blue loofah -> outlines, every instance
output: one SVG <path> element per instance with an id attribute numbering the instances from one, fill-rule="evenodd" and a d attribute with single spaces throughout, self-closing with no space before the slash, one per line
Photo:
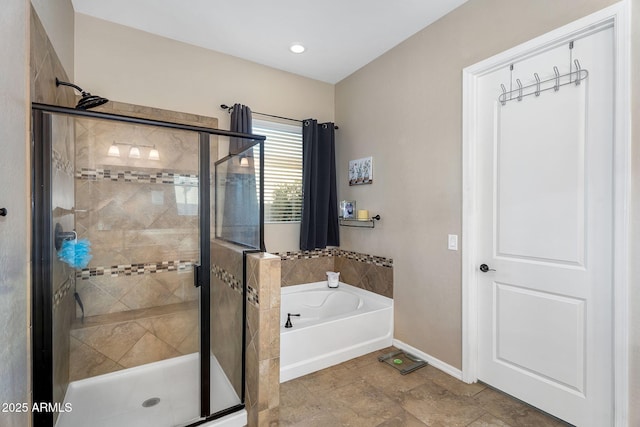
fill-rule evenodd
<path id="1" fill-rule="evenodd" d="M 72 267 L 78 269 L 86 268 L 89 262 L 92 258 L 91 251 L 91 244 L 85 237 L 84 239 L 74 240 L 67 240 L 63 241 L 61 248 L 58 252 L 58 258 Z"/>

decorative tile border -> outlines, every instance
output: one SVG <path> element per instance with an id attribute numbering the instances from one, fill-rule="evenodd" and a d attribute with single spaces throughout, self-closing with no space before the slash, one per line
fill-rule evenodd
<path id="1" fill-rule="evenodd" d="M 234 290 L 240 294 L 242 294 L 242 285 L 241 281 L 237 279 L 234 275 L 217 265 L 213 265 L 211 270 L 213 275 Z"/>
<path id="2" fill-rule="evenodd" d="M 276 253 L 283 260 L 310 259 L 315 258 L 335 256 L 354 260 L 378 266 L 393 268 L 393 259 L 343 250 L 338 248 L 331 248 L 329 249 L 320 249 L 309 251 L 304 251 Z"/>
<path id="3" fill-rule="evenodd" d="M 393 268 L 393 259 L 371 255 L 337 249 L 335 249 L 335 256 L 354 260 L 367 263 L 368 264 L 372 264 L 377 266 Z"/>
<path id="4" fill-rule="evenodd" d="M 280 253 L 274 253 L 274 255 L 280 256 L 282 261 L 283 260 L 308 259 L 324 257 L 330 257 L 334 256 L 334 252 L 336 249 L 332 248 L 327 249 L 319 249 L 307 251 L 291 251 Z"/>
<path id="5" fill-rule="evenodd" d="M 242 294 L 242 282 L 233 275 L 221 267 L 217 265 L 212 265 L 212 274 L 217 278 L 234 290 L 240 294 Z M 254 288 L 248 284 L 247 289 L 247 301 L 253 305 L 257 308 L 259 308 L 259 298 L 258 291 Z"/>
<path id="6" fill-rule="evenodd" d="M 55 310 L 64 299 L 69 292 L 73 281 L 73 276 L 70 275 L 66 280 L 62 286 L 54 293 L 54 297 L 53 306 Z"/>
<path id="7" fill-rule="evenodd" d="M 85 268 L 76 273 L 76 277 L 86 280 L 94 276 L 109 276 L 114 277 L 139 275 L 171 271 L 186 271 L 192 268 L 195 261 L 191 260 L 177 260 L 175 261 L 162 261 L 154 263 L 145 263 L 135 264 L 117 265 L 109 267 L 95 267 Z"/>
<path id="8" fill-rule="evenodd" d="M 257 308 L 259 308 L 259 295 L 257 290 L 252 287 L 252 286 L 248 285 L 247 288 L 247 301 L 253 305 Z"/>
<path id="9" fill-rule="evenodd" d="M 195 262 L 192 260 L 178 260 L 176 261 L 163 261 L 155 263 L 148 263 L 119 265 L 108 267 L 94 267 L 86 268 L 76 272 L 76 277 L 83 280 L 87 280 L 96 276 L 108 276 L 115 277 L 140 275 L 171 271 L 186 271 L 192 268 Z M 242 283 L 230 273 L 216 265 L 212 265 L 212 274 L 240 294 L 242 294 Z M 257 307 L 259 307 L 259 298 L 258 291 L 250 285 L 247 289 L 247 301 Z M 64 294 L 58 298 L 62 299 Z M 58 297 L 56 292 L 56 299 Z"/>
<path id="10" fill-rule="evenodd" d="M 138 183 L 154 183 L 169 184 L 198 187 L 198 174 L 184 174 L 177 172 L 166 171 L 160 172 L 149 172 L 141 170 L 120 170 L 83 168 L 76 172 L 76 178 L 92 181 L 100 181 L 104 180 L 109 181 L 129 182 Z"/>

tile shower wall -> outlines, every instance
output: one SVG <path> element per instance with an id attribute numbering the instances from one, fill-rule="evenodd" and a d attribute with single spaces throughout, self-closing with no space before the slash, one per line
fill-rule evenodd
<path id="1" fill-rule="evenodd" d="M 72 381 L 198 351 L 198 290 L 193 285 L 193 264 L 199 257 L 198 190 L 198 135 L 190 132 L 92 119 L 75 119 L 76 147 L 75 188 L 76 192 L 75 223 L 79 238 L 86 238 L 91 242 L 93 258 L 88 267 L 76 274 L 76 289 L 83 303 L 83 311 L 78 304 L 75 310 L 76 320 L 70 333 Z M 217 119 L 115 102 L 111 102 L 94 110 L 111 113 L 216 128 Z M 106 154 L 113 142 L 155 146 L 160 154 L 160 161 L 147 160 L 149 147 L 140 147 L 141 159 L 128 158 L 130 145 L 118 145 L 121 157 L 111 157 Z M 212 149 L 216 153 L 216 142 L 213 138 Z"/>
<path id="2" fill-rule="evenodd" d="M 75 285 L 75 271 L 54 257 L 52 265 L 53 317 L 53 368 L 54 372 L 53 385 L 53 398 L 56 403 L 62 403 L 68 386 L 70 369 L 69 364 L 70 340 L 69 334 L 74 315 L 73 289 Z M 56 90 L 55 81 L 56 76 L 66 81 L 68 77 L 35 10 L 31 6 L 30 39 L 30 71 L 31 97 L 33 102 L 67 106 L 76 105 L 73 91 Z M 52 170 L 52 204 L 53 208 L 52 217 L 54 224 L 59 223 L 68 231 L 74 228 L 72 209 L 74 205 L 73 181 L 74 163 L 74 129 L 72 119 L 58 116 L 52 120 L 52 155 L 53 159 Z"/>
<path id="3" fill-rule="evenodd" d="M 70 381 L 78 380 L 187 354 L 198 352 L 198 308 L 197 301 L 189 304 L 176 304 L 148 309 L 96 316 L 87 319 L 84 323 L 77 321 L 70 333 L 71 356 L 70 360 L 71 370 Z"/>
<path id="4" fill-rule="evenodd" d="M 277 425 L 279 416 L 280 326 L 280 257 L 264 253 L 247 255 L 247 294 L 246 354 L 245 387 L 249 426 L 262 426 Z M 213 352 L 236 389 L 239 393 L 238 373 L 241 369 L 241 319 L 238 315 L 237 308 L 242 302 L 242 247 L 216 240 L 212 242 L 212 340 Z"/>
<path id="5" fill-rule="evenodd" d="M 289 252 L 277 254 L 282 258 L 282 286 L 288 286 L 326 280 L 326 271 L 333 271 L 340 272 L 340 280 L 345 283 L 371 291 L 393 299 L 393 263 L 392 259 L 342 250 L 338 248 L 309 251 Z"/>
<path id="6" fill-rule="evenodd" d="M 211 349 L 234 388 L 238 396 L 241 396 L 242 366 L 242 330 L 243 326 L 242 309 L 242 291 L 243 269 L 242 248 L 216 240 L 211 243 L 211 261 L 212 265 L 211 282 Z"/>
<path id="7" fill-rule="evenodd" d="M 56 77 L 64 81 L 68 81 L 68 77 L 35 10 L 32 5 L 31 9 L 30 36 L 30 44 L 31 100 L 33 102 L 70 107 L 74 107 L 76 103 L 74 93 L 72 89 L 63 90 L 56 87 L 55 82 Z"/>
<path id="8" fill-rule="evenodd" d="M 82 280 L 78 282 L 78 292 L 85 305 L 85 315 L 95 315 L 190 301 L 197 298 L 197 290 L 193 287 L 192 264 L 199 257 L 197 196 L 198 188 L 198 136 L 192 133 L 153 127 L 87 119 L 76 119 L 77 162 L 76 167 L 76 226 L 79 236 L 88 238 L 92 244 L 93 258 L 88 268 L 81 273 Z M 218 120 L 195 115 L 115 102 L 110 102 L 96 110 L 139 117 L 165 120 L 200 126 L 216 127 Z M 147 160 L 149 148 L 141 147 L 141 159 L 130 159 L 128 155 L 129 145 L 119 145 L 121 157 L 110 157 L 106 153 L 113 142 L 154 146 L 160 151 L 160 160 Z"/>
<path id="9" fill-rule="evenodd" d="M 170 271 L 154 274 L 142 269 L 142 274 L 127 275 L 123 274 L 114 275 L 108 274 L 78 278 L 76 282 L 77 290 L 82 299 L 85 317 L 167 305 L 198 300 L 198 290 L 194 287 L 191 263 L 184 271 Z M 75 316 L 81 318 L 83 313 L 78 305 Z"/>
<path id="10" fill-rule="evenodd" d="M 87 237 L 92 243 L 93 258 L 89 266 L 96 267 L 151 263 L 162 261 L 194 261 L 198 255 L 198 177 L 198 135 L 193 133 L 124 123 L 86 119 L 76 119 L 76 190 L 77 208 L 76 225 L 79 236 Z M 149 148 L 142 147 L 141 159 L 132 159 L 128 157 L 129 146 L 120 144 L 121 157 L 110 157 L 106 154 L 113 142 L 154 146 L 160 151 L 160 160 L 147 160 Z"/>

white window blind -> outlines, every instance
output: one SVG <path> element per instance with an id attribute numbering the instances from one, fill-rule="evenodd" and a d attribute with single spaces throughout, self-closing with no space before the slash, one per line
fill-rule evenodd
<path id="1" fill-rule="evenodd" d="M 292 125 L 253 119 L 253 133 L 266 136 L 264 147 L 264 194 L 265 222 L 291 222 L 300 221 L 302 205 L 302 129 L 301 125 Z"/>

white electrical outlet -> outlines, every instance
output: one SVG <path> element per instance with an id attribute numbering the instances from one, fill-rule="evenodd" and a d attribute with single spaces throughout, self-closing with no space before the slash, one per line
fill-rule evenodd
<path id="1" fill-rule="evenodd" d="M 448 249 L 451 250 L 458 250 L 458 235 L 449 234 L 448 237 Z"/>

